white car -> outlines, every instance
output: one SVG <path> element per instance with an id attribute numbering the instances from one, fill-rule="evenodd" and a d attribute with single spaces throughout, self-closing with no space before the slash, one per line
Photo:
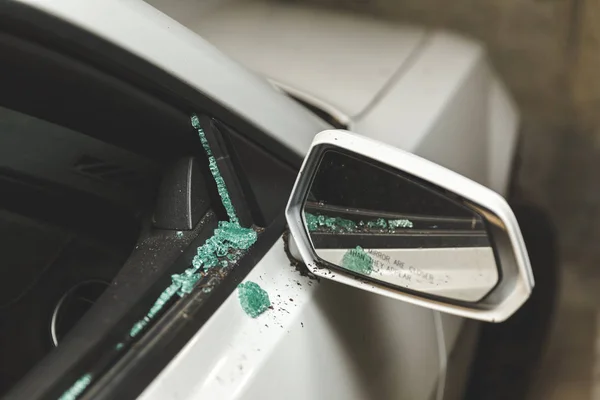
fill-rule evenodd
<path id="1" fill-rule="evenodd" d="M 15 0 L 0 3 L 0 225 L 5 266 L 0 285 L 0 394 L 9 399 L 428 399 L 459 399 L 465 394 L 481 322 L 502 322 L 518 310 L 531 295 L 534 281 L 525 245 L 512 210 L 500 195 L 508 195 L 519 127 L 518 112 L 479 44 L 455 35 L 314 8 L 290 2 L 159 0 Z M 250 281 L 270 300 L 256 305 L 243 295 Z"/>

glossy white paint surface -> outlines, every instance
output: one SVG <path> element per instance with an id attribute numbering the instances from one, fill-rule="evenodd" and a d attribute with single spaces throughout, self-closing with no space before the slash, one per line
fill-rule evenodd
<path id="1" fill-rule="evenodd" d="M 370 111 L 355 122 L 351 129 L 355 132 L 363 134 L 393 146 L 412 152 L 453 170 L 483 184 L 488 184 L 486 134 L 488 88 L 490 78 L 482 47 L 458 37 L 442 33 L 434 33 L 429 38 L 418 58 Z"/>
<path id="2" fill-rule="evenodd" d="M 195 1 L 177 1 L 149 0 L 148 2 L 170 15 L 176 15 L 181 22 L 237 61 L 260 74 L 295 91 L 300 91 L 321 100 L 350 117 L 360 114 L 392 79 L 400 68 L 420 45 L 426 35 L 423 28 L 414 28 L 350 14 L 344 15 L 341 10 L 328 10 L 290 2 L 278 2 L 261 0 L 224 2 L 221 7 L 208 10 L 201 16 L 195 17 L 178 11 Z"/>
<path id="3" fill-rule="evenodd" d="M 280 240 L 246 279 L 258 283 L 268 292 L 274 308 L 253 319 L 244 314 L 234 292 L 155 381 L 139 398 L 145 400 L 204 399 L 285 399 L 293 400 L 316 399 L 403 399 L 410 400 L 431 398 L 439 372 L 438 351 L 433 315 L 429 312 L 415 313 L 415 307 L 378 295 L 326 280 L 313 281 L 301 276 L 289 264 L 283 250 L 283 244 Z"/>
<path id="4" fill-rule="evenodd" d="M 293 3 L 261 0 L 223 0 L 217 5 L 196 0 L 147 0 L 153 5 L 204 37 L 228 55 L 277 84 L 285 90 L 322 109 L 348 125 L 350 130 L 414 153 L 453 170 L 489 187 L 501 194 L 506 194 L 510 168 L 518 134 L 519 115 L 506 90 L 488 64 L 484 48 L 478 43 L 455 34 L 381 22 L 370 18 Z"/>

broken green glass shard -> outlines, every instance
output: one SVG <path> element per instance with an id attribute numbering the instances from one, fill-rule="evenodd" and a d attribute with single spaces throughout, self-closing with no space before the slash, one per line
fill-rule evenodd
<path id="1" fill-rule="evenodd" d="M 219 237 L 221 241 L 228 243 L 230 247 L 243 250 L 247 249 L 255 243 L 258 234 L 253 229 L 241 227 L 239 224 L 221 221 L 218 225 L 218 227 L 215 231 L 215 236 Z"/>
<path id="2" fill-rule="evenodd" d="M 365 275 L 369 275 L 372 271 L 373 261 L 370 255 L 363 250 L 359 245 L 356 248 L 348 250 L 343 256 L 341 266 L 346 269 Z"/>
<path id="3" fill-rule="evenodd" d="M 412 228 L 413 224 L 410 220 L 406 219 L 394 219 L 392 220 L 388 220 L 388 225 L 390 229 L 405 228 Z"/>
<path id="4" fill-rule="evenodd" d="M 173 284 L 179 287 L 177 294 L 181 297 L 192 292 L 193 288 L 203 275 L 202 273 L 197 272 L 197 270 L 192 267 L 187 269 L 181 274 L 172 274 L 172 280 Z"/>
<path id="5" fill-rule="evenodd" d="M 370 221 L 366 224 L 368 228 L 385 229 L 387 228 L 387 222 L 385 219 L 381 218 L 378 219 L 374 221 Z"/>
<path id="6" fill-rule="evenodd" d="M 230 221 L 220 221 L 212 236 L 197 250 L 197 254 L 192 261 L 192 266 L 180 274 L 171 275 L 172 282 L 161 294 L 144 317 L 133 325 L 129 332 L 129 336 L 133 338 L 140 334 L 151 321 L 172 298 L 177 295 L 182 297 L 190 293 L 203 275 L 202 270 L 219 265 L 225 267 L 231 263 L 237 262 L 243 255 L 257 240 L 257 233 L 253 229 L 241 227 L 238 220 L 223 178 L 220 173 L 215 159 L 199 122 L 198 117 L 194 115 L 191 119 L 193 127 L 197 130 L 204 149 L 209 159 L 209 168 L 215 180 L 220 197 L 229 217 Z M 75 400 L 92 381 L 91 375 L 87 374 L 81 378 L 67 391 L 61 396 L 60 400 Z M 264 304 L 266 299 L 266 308 L 270 306 L 268 295 L 259 287 L 264 295 L 259 292 L 253 297 L 249 297 L 247 304 L 258 314 L 264 312 L 260 304 Z M 202 289 L 204 293 L 209 293 L 213 289 L 206 287 Z M 122 349 L 124 345 L 120 342 L 116 347 L 117 351 Z M 179 231 L 175 234 L 180 238 L 184 236 L 183 232 Z"/>
<path id="7" fill-rule="evenodd" d="M 175 274 L 171 276 L 172 284 L 160 295 L 144 318 L 136 323 L 130 330 L 130 336 L 135 337 L 141 332 L 175 294 L 182 297 L 190 293 L 203 275 L 202 271 L 217 266 L 226 267 L 230 263 L 235 263 L 243 255 L 244 251 L 251 247 L 257 240 L 257 233 L 253 229 L 241 227 L 237 218 L 224 181 L 221 176 L 210 146 L 200 125 L 198 117 L 194 115 L 191 119 L 192 125 L 198 132 L 202 144 L 209 159 L 209 168 L 217 184 L 217 188 L 223 204 L 231 221 L 220 221 L 212 236 L 206 240 L 204 244 L 197 249 L 197 253 L 192 262 L 192 266 L 180 274 Z"/>
<path id="8" fill-rule="evenodd" d="M 246 281 L 248 282 L 242 283 L 238 286 L 238 295 L 241 306 L 245 313 L 251 317 L 255 318 L 267 310 L 271 304 L 268 295 L 268 293 L 257 284 L 251 281 Z"/>
<path id="9" fill-rule="evenodd" d="M 317 230 L 319 228 L 324 227 L 330 230 L 334 231 L 338 231 L 338 230 L 350 232 L 357 228 L 357 224 L 353 220 L 346 219 L 339 217 L 329 217 L 322 215 L 317 215 L 309 213 L 305 213 L 305 218 L 308 229 L 311 231 Z"/>
<path id="10" fill-rule="evenodd" d="M 80 378 L 66 391 L 62 394 L 59 400 L 76 400 L 92 381 L 92 377 L 91 374 L 86 374 Z"/>
<path id="11" fill-rule="evenodd" d="M 178 282 L 173 282 L 159 297 L 155 302 L 147 315 L 150 319 L 154 317 L 171 298 L 177 293 L 181 286 Z"/>
<path id="12" fill-rule="evenodd" d="M 311 213 L 304 213 L 305 220 L 307 227 L 308 231 L 314 231 L 318 229 L 319 228 L 319 224 L 318 219 L 316 215 Z"/>
<path id="13" fill-rule="evenodd" d="M 136 323 L 130 330 L 130 335 L 132 338 L 138 335 L 149 323 L 164 306 L 181 288 L 181 284 L 178 282 L 173 282 L 167 289 L 163 291 L 144 318 Z"/>
<path id="14" fill-rule="evenodd" d="M 215 158 L 213 154 L 205 134 L 200 124 L 199 118 L 194 114 L 191 118 L 191 124 L 196 129 L 209 160 L 209 168 L 216 184 L 219 195 L 220 196 L 224 207 L 232 223 L 240 223 L 237 217 L 224 180 L 221 175 Z"/>
<path id="15" fill-rule="evenodd" d="M 304 214 L 307 227 L 310 233 L 320 229 L 333 232 L 357 232 L 365 228 L 383 230 L 388 229 L 392 231 L 399 228 L 413 228 L 413 223 L 407 219 L 389 219 L 379 218 L 375 220 L 367 221 L 355 221 L 339 217 L 331 217 L 320 214 L 314 214 L 306 212 Z"/>
<path id="16" fill-rule="evenodd" d="M 193 262 L 193 266 L 198 268 L 201 266 L 205 269 L 211 268 L 221 264 L 219 260 L 220 257 L 225 257 L 230 261 L 236 261 L 243 254 L 238 250 L 246 250 L 256 242 L 257 238 L 257 233 L 253 229 L 241 227 L 239 224 L 226 221 L 220 221 L 217 228 L 212 236 L 205 243 L 197 249 L 197 254 L 194 258 Z"/>
<path id="17" fill-rule="evenodd" d="M 135 323 L 131 329 L 129 334 L 132 338 L 138 335 L 145 327 L 148 323 L 149 319 L 146 316 L 145 318 Z"/>

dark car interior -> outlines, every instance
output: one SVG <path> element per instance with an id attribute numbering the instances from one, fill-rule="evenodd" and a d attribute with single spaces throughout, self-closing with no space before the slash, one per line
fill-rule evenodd
<path id="1" fill-rule="evenodd" d="M 115 363 L 115 346 L 135 321 L 140 319 L 170 281 L 170 275 L 189 266 L 197 247 L 212 234 L 218 220 L 226 218 L 196 130 L 190 124 L 191 113 L 206 111 L 191 104 L 172 106 L 163 97 L 154 89 L 143 89 L 144 78 L 128 81 L 87 61 L 84 55 L 44 43 L 45 38 L 27 38 L 2 30 L 11 24 L 4 24 L 0 32 L 0 170 L 0 397 L 12 399 L 56 398 L 92 364 L 104 372 Z M 281 214 L 295 177 L 295 168 L 275 158 L 263 148 L 213 117 L 200 117 L 215 151 L 241 221 L 248 226 L 268 227 Z M 258 252 L 252 262 L 258 262 Z"/>
<path id="2" fill-rule="evenodd" d="M 123 268 L 128 267 L 127 275 L 114 282 L 127 287 L 127 293 L 112 286 L 113 296 L 119 296 L 116 302 L 105 302 L 113 319 L 120 313 L 112 307 L 118 304 L 121 310 L 136 301 L 174 260 L 198 232 L 196 228 L 201 217 L 217 218 L 210 209 L 211 197 L 205 187 L 196 197 L 205 201 L 193 226 L 154 227 L 153 221 L 159 188 L 168 170 L 177 176 L 181 160 L 201 156 L 187 116 L 127 85 L 75 61 L 30 42 L 2 34 L 0 41 L 4 57 L 0 66 L 3 91 L 0 98 L 0 230 L 3 236 L 0 245 L 3 263 L 0 275 L 0 393 L 4 393 L 57 346 L 69 340 L 68 333 L 103 294 Z M 195 159 L 194 170 L 199 176 L 206 173 L 204 164 Z M 111 324 L 92 322 L 90 327 L 100 332 Z M 169 210 L 169 200 L 175 206 L 179 200 L 171 198 L 162 206 Z M 179 229 L 186 232 L 180 239 L 176 233 Z M 87 334 L 80 328 L 79 340 Z M 169 249 L 163 249 L 165 242 L 173 245 Z"/>
<path id="3" fill-rule="evenodd" d="M 0 230 L 2 239 L 0 247 L 4 266 L 0 271 L 0 391 L 5 391 L 58 343 L 83 314 L 98 298 L 124 264 L 135 245 L 141 229 L 141 217 L 148 212 L 154 197 L 153 189 L 159 178 L 157 165 L 140 157 L 63 127 L 5 108 L 0 108 Z"/>

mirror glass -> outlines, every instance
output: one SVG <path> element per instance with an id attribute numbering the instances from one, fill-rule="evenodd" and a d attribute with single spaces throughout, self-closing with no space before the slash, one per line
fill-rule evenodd
<path id="1" fill-rule="evenodd" d="M 475 302 L 483 298 L 498 282 L 499 276 L 494 254 L 483 218 L 475 211 L 460 203 L 461 199 L 441 189 L 388 167 L 374 164 L 357 156 L 331 150 L 324 152 L 303 208 L 304 221 L 316 255 L 327 269 L 348 271 L 358 277 L 364 277 L 389 286 L 460 301 Z"/>

